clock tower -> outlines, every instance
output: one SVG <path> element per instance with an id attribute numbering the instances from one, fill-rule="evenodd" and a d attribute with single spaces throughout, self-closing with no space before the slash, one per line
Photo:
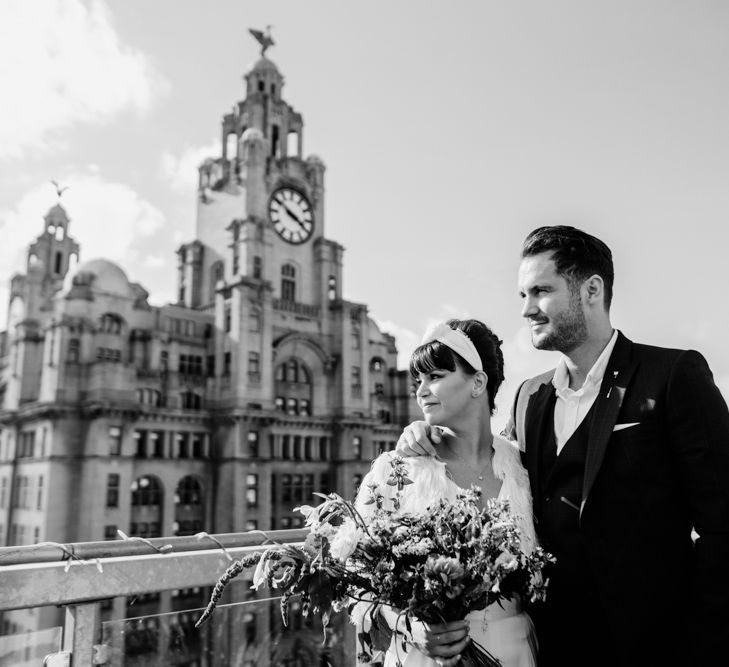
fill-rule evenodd
<path id="1" fill-rule="evenodd" d="M 408 373 L 397 370 L 395 338 L 380 331 L 365 305 L 342 299 L 343 246 L 325 236 L 325 165 L 319 157 L 303 154 L 303 116 L 284 99 L 284 78 L 275 64 L 263 53 L 244 76 L 246 97 L 222 117 L 221 155 L 205 160 L 199 167 L 196 239 L 178 248 L 178 306 L 209 313 L 215 318 L 207 344 L 208 394 L 211 406 L 218 406 L 220 419 L 213 419 L 215 449 L 226 464 L 220 468 L 217 490 L 226 524 L 215 526 L 220 532 L 252 525 L 268 528 L 294 527 L 299 519 L 290 509 L 300 501 L 311 502 L 311 490 L 335 490 L 350 498 L 372 459 L 384 448 L 394 446 L 402 424 L 412 419 Z M 255 492 L 273 501 L 254 508 L 246 501 L 244 479 L 258 485 Z"/>

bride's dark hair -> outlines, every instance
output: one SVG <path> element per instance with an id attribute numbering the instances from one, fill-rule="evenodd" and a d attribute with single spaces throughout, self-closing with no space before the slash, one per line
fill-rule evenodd
<path id="1" fill-rule="evenodd" d="M 455 319 L 449 319 L 446 323 L 451 329 L 463 331 L 473 343 L 481 359 L 484 371 L 488 377 L 487 388 L 491 413 L 495 411 L 495 396 L 504 379 L 504 365 L 501 347 L 502 341 L 483 323 L 474 319 L 461 320 Z M 432 341 L 417 347 L 411 356 L 410 365 L 410 373 L 415 378 L 421 373 L 425 374 L 437 369 L 456 371 L 456 364 L 467 374 L 472 375 L 476 373 L 475 369 L 457 353 L 444 344 L 437 341 Z"/>

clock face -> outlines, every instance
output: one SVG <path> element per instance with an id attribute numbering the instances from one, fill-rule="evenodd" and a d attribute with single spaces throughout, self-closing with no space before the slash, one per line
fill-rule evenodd
<path id="1" fill-rule="evenodd" d="M 286 187 L 275 190 L 269 202 L 269 216 L 277 233 L 286 241 L 293 244 L 302 244 L 311 237 L 314 227 L 313 213 L 310 204 L 304 195 L 296 190 Z"/>

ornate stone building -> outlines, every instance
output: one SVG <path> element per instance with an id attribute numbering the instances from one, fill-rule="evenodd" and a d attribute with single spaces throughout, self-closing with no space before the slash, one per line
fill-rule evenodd
<path id="1" fill-rule="evenodd" d="M 407 373 L 397 370 L 395 339 L 377 328 L 365 305 L 342 299 L 343 247 L 325 236 L 325 165 L 317 156 L 302 157 L 304 119 L 283 98 L 284 79 L 273 62 L 262 56 L 245 75 L 246 96 L 222 120 L 221 155 L 200 165 L 196 238 L 178 249 L 178 303 L 154 308 L 143 286 L 129 280 L 123 269 L 104 258 L 79 262 L 82 246 L 70 234 L 70 218 L 59 202 L 45 217 L 41 234 L 28 248 L 26 273 L 12 277 L 7 333 L 2 334 L 0 396 L 0 544 L 113 540 L 119 530 L 142 537 L 288 528 L 302 524 L 291 508 L 313 500 L 312 491 L 335 490 L 350 497 L 378 451 L 393 447 L 402 425 L 413 417 Z M 5 631 L 44 626 L 43 615 L 55 616 L 55 609 L 5 615 Z M 133 615 L 176 609 L 175 595 L 167 593 L 140 604 Z M 124 601 L 116 600 L 109 614 L 124 615 Z"/>

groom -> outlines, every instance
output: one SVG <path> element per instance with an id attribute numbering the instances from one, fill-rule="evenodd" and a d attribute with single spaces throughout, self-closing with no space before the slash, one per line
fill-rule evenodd
<path id="1" fill-rule="evenodd" d="M 729 656 L 729 574 L 729 412 L 704 358 L 695 351 L 671 350 L 633 343 L 612 327 L 609 314 L 614 276 L 611 251 L 602 241 L 573 227 L 557 226 L 534 230 L 523 243 L 518 283 L 534 347 L 563 353 L 556 369 L 524 382 L 518 390 L 506 434 L 518 441 L 530 479 L 537 532 L 543 546 L 558 558 L 551 572 L 547 600 L 530 608 L 540 642 L 539 667 L 575 665 L 705 665 Z M 427 428 L 418 421 L 407 428 L 397 447 L 404 454 L 430 453 Z"/>

